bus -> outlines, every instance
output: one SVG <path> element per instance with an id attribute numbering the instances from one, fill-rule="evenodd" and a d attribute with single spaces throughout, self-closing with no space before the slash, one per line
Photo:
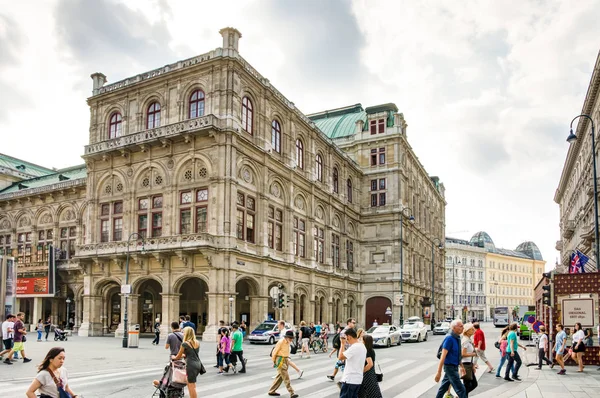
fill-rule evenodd
<path id="1" fill-rule="evenodd" d="M 508 326 L 509 324 L 509 308 L 507 307 L 496 307 L 494 310 L 493 324 L 497 327 L 501 327 Z"/>

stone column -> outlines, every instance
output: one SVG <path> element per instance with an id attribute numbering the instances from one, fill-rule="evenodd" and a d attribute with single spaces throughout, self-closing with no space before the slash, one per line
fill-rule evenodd
<path id="1" fill-rule="evenodd" d="M 179 321 L 179 302 L 181 294 L 177 293 L 172 294 L 166 293 L 160 293 L 162 297 L 162 308 L 161 331 L 161 335 L 167 335 L 170 330 L 170 323 L 174 321 Z M 200 328 L 200 325 L 197 325 L 198 329 Z M 203 314 L 199 314 L 200 316 Z"/>
<path id="2" fill-rule="evenodd" d="M 56 325 L 60 324 L 59 313 L 59 303 L 60 299 L 56 298 L 51 298 L 51 320 L 54 325 Z"/>
<path id="3" fill-rule="evenodd" d="M 35 325 L 36 328 L 38 319 L 43 319 L 43 310 L 42 312 L 43 298 L 41 297 L 37 297 L 33 298 L 33 304 L 32 325 Z"/>
<path id="4" fill-rule="evenodd" d="M 102 296 L 84 295 L 82 297 L 83 303 L 79 305 L 83 305 L 83 318 L 79 327 L 78 334 L 80 336 L 97 336 L 102 335 L 105 318 L 103 320 L 102 301 Z"/>
<path id="5" fill-rule="evenodd" d="M 208 306 L 207 315 L 208 317 L 207 326 L 204 331 L 202 338 L 203 341 L 210 341 L 212 342 L 217 341 L 218 321 L 217 317 L 224 313 L 219 309 L 223 308 L 219 305 L 219 302 L 222 302 L 220 294 L 214 293 L 207 293 L 208 301 Z"/>

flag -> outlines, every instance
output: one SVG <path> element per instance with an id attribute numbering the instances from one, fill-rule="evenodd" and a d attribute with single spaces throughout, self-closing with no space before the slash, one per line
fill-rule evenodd
<path id="1" fill-rule="evenodd" d="M 578 250 L 577 250 L 572 254 L 571 259 L 571 261 L 569 269 L 569 273 L 585 273 L 585 267 L 584 269 L 585 264 L 589 261 L 589 258 L 583 254 L 583 253 Z"/>

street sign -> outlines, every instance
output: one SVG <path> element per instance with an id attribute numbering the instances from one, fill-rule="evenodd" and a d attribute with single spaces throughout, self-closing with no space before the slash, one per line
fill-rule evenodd
<path id="1" fill-rule="evenodd" d="M 121 285 L 121 294 L 131 294 L 131 285 Z"/>
<path id="2" fill-rule="evenodd" d="M 435 312 L 435 305 L 433 304 L 432 303 L 430 311 L 433 313 Z"/>

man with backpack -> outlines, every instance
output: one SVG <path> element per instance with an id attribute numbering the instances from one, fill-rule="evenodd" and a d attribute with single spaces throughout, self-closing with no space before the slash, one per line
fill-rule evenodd
<path id="1" fill-rule="evenodd" d="M 460 378 L 459 367 L 463 373 L 465 371 L 462 365 L 462 351 L 460 339 L 464 327 L 462 321 L 457 319 L 452 321 L 451 326 L 451 332 L 446 335 L 438 351 L 438 356 L 439 360 L 437 372 L 435 378 L 436 383 L 440 382 L 442 369 L 444 370 L 444 377 L 437 393 L 436 398 L 443 398 L 451 384 L 454 390 L 458 394 L 458 398 L 467 398 L 466 389 Z"/>
<path id="2" fill-rule="evenodd" d="M 183 333 L 180 331 L 178 322 L 172 322 L 171 325 L 172 333 L 169 334 L 166 341 L 165 348 L 171 351 L 169 357 L 177 355 L 180 349 L 183 339 Z"/>
<path id="3" fill-rule="evenodd" d="M 311 333 L 309 327 L 308 328 L 305 321 L 301 321 L 300 323 L 299 340 L 300 341 L 302 345 L 301 346 L 300 358 L 302 358 L 305 351 L 306 351 L 307 356 L 305 357 L 310 358 L 310 349 L 309 345 Z"/>

